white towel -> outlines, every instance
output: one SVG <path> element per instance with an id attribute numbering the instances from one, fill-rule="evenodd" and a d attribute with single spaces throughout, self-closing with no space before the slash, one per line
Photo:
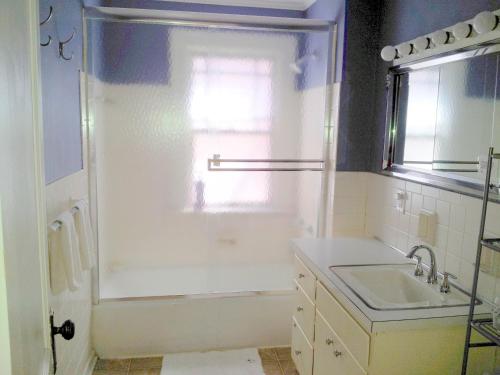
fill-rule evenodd
<path id="1" fill-rule="evenodd" d="M 94 245 L 93 234 L 91 225 L 90 212 L 88 204 L 85 200 L 77 201 L 74 206 L 78 210 L 75 214 L 75 222 L 79 240 L 79 251 L 81 263 L 83 270 L 90 270 L 94 265 Z"/>
<path id="2" fill-rule="evenodd" d="M 51 244 L 50 260 L 51 268 L 51 286 L 53 294 L 58 294 L 67 288 L 72 291 L 76 290 L 81 286 L 83 278 L 78 246 L 78 237 L 76 231 L 73 215 L 69 212 L 65 212 L 55 220 L 62 224 L 59 229 L 53 233 Z M 65 277 L 61 277 L 64 273 Z"/>

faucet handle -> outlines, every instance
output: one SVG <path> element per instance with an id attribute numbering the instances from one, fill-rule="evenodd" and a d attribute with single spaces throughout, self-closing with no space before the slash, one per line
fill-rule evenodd
<path id="1" fill-rule="evenodd" d="M 458 277 L 453 274 L 448 272 L 444 272 L 443 275 L 443 279 L 442 283 L 440 287 L 440 292 L 443 293 L 449 293 L 450 291 L 449 278 L 456 279 Z"/>
<path id="2" fill-rule="evenodd" d="M 422 266 L 422 257 L 418 255 L 414 255 L 413 257 L 417 260 L 416 269 L 415 267 L 414 275 L 417 276 L 422 276 L 424 273 Z"/>

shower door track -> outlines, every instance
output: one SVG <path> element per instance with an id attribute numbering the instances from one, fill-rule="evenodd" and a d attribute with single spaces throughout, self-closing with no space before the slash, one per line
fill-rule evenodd
<path id="1" fill-rule="evenodd" d="M 295 290 L 292 286 L 291 289 L 262 291 L 244 291 L 224 292 L 220 292 L 192 294 L 179 294 L 151 296 L 131 297 L 107 298 L 100 299 L 101 302 L 124 302 L 157 301 L 180 300 L 194 300 L 201 299 L 224 298 L 252 297 L 263 296 L 268 296 L 266 297 L 289 295 L 295 294 Z"/>
<path id="2" fill-rule="evenodd" d="M 96 166 L 92 160 L 95 150 L 95 132 L 89 121 L 90 115 L 88 105 L 88 40 L 87 20 L 96 20 L 114 22 L 150 24 L 160 24 L 176 26 L 199 27 L 218 29 L 252 30 L 259 31 L 294 32 L 329 32 L 330 36 L 328 56 L 327 81 L 327 92 L 325 104 L 325 119 L 323 143 L 323 159 L 317 161 L 322 163 L 321 169 L 315 169 L 322 173 L 320 206 L 318 210 L 318 237 L 323 237 L 328 234 L 326 227 L 332 223 L 327 219 L 327 214 L 333 203 L 329 201 L 330 188 L 329 183 L 329 174 L 333 169 L 330 162 L 334 141 L 334 120 L 332 111 L 334 103 L 334 94 L 332 85 L 335 81 L 336 53 L 338 32 L 336 23 L 330 21 L 258 16 L 225 15 L 226 19 L 193 18 L 192 12 L 167 11 L 168 15 L 163 18 L 136 17 L 113 14 L 108 10 L 131 10 L 124 8 L 88 7 L 83 9 L 82 15 L 83 23 L 83 69 L 85 73 L 84 84 L 84 103 L 85 124 L 88 136 L 87 149 L 89 184 L 89 195 L 94 227 L 96 231 L 97 243 L 96 259 L 99 259 L 99 244 L 97 210 L 97 183 Z M 122 301 L 135 301 L 183 299 L 218 298 L 258 296 L 273 296 L 291 292 L 287 291 L 253 291 L 184 295 L 129 297 L 113 299 L 101 299 L 99 285 L 99 261 L 96 266 L 92 270 L 92 298 L 95 305 L 101 302 Z M 235 20 L 227 19 L 229 16 Z M 255 20 L 250 22 L 243 20 Z"/>
<path id="3" fill-rule="evenodd" d="M 86 7 L 84 10 L 84 19 L 88 19 L 115 22 L 158 24 L 175 26 L 198 27 L 238 30 L 274 31 L 297 32 L 326 31 L 332 31 L 336 25 L 334 22 L 319 20 L 314 20 L 299 18 L 269 17 L 265 16 L 222 14 L 215 14 L 211 17 L 205 13 L 201 16 L 195 12 L 154 10 L 108 7 Z"/>

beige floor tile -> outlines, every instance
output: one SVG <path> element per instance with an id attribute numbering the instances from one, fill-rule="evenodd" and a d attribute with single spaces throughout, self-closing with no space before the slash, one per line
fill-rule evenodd
<path id="1" fill-rule="evenodd" d="M 130 370 L 128 373 L 128 375 L 160 375 L 161 371 L 161 368 L 158 368 L 154 369 L 144 369 Z"/>
<path id="2" fill-rule="evenodd" d="M 125 370 L 94 370 L 93 375 L 127 375 L 129 371 Z"/>
<path id="3" fill-rule="evenodd" d="M 95 369 L 96 370 L 103 370 L 124 371 L 128 371 L 130 365 L 131 359 L 109 360 L 99 359 L 96 364 Z"/>
<path id="4" fill-rule="evenodd" d="M 281 371 L 281 368 L 278 361 L 277 360 L 273 360 L 266 359 L 262 360 L 262 366 L 264 370 L 265 373 L 267 374 L 268 371 Z"/>
<path id="5" fill-rule="evenodd" d="M 130 370 L 143 369 L 156 369 L 161 368 L 163 359 L 163 357 L 150 357 L 146 358 L 135 358 L 131 360 L 130 366 Z"/>
<path id="6" fill-rule="evenodd" d="M 258 351 L 259 355 L 262 360 L 276 360 L 277 358 L 275 350 L 272 348 L 265 348 L 263 349 L 258 349 Z"/>
<path id="7" fill-rule="evenodd" d="M 292 359 L 291 354 L 291 348 L 289 347 L 285 347 L 281 348 L 275 348 L 275 351 L 278 359 L 281 360 L 290 360 Z"/>
<path id="8" fill-rule="evenodd" d="M 280 361 L 280 365 L 283 371 L 284 375 L 297 375 L 298 373 L 294 364 L 293 361 L 289 360 L 285 361 Z"/>

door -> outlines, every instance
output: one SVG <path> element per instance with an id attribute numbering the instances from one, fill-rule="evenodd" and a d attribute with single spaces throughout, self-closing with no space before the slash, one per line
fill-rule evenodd
<path id="1" fill-rule="evenodd" d="M 2 4 L 0 15 L 0 97 L 0 192 L 2 222 L 0 229 L 3 234 L 3 241 L 0 240 L 0 271 L 0 292 L 1 305 L 0 326 L 2 345 L 0 356 L 0 373 L 5 374 L 11 373 L 17 375 L 48 374 L 48 329 L 46 275 L 46 243 L 44 239 L 43 182 L 41 128 L 39 112 L 39 84 L 37 54 L 38 48 L 38 3 L 33 0 L 26 1 L 8 0 Z M 2 334 L 8 328 L 8 335 Z M 8 345 L 6 350 L 3 345 Z"/>
<path id="2" fill-rule="evenodd" d="M 98 210 L 100 293 L 102 298 L 281 290 L 292 290 L 293 257 L 289 245 L 290 238 L 317 235 L 323 173 L 323 139 L 327 106 L 327 81 L 331 30 L 308 31 L 213 28 L 89 20 L 91 66 L 95 68 L 90 76 L 90 108 L 95 129 L 96 191 Z M 124 35 L 135 35 L 125 48 L 113 52 L 112 47 Z M 143 283 L 130 285 L 131 275 L 140 276 Z M 136 65 L 143 58 L 148 64 Z"/>

